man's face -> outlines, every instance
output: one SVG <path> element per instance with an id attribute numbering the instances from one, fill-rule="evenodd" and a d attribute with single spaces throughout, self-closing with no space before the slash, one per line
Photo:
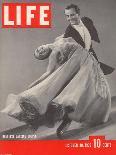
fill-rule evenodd
<path id="1" fill-rule="evenodd" d="M 80 21 L 80 17 L 79 16 L 76 12 L 75 9 L 71 8 L 72 9 L 65 9 L 65 13 L 67 20 L 68 21 L 69 21 L 71 25 L 78 25 Z"/>

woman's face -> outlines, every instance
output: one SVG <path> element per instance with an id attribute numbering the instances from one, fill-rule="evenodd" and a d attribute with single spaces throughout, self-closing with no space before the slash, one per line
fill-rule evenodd
<path id="1" fill-rule="evenodd" d="M 50 49 L 45 45 L 43 45 L 39 47 L 35 50 L 34 55 L 36 58 L 41 60 L 47 58 L 51 52 L 50 53 Z"/>

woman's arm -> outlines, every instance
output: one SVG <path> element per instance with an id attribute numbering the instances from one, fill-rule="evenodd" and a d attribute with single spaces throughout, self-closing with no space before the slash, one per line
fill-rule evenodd
<path id="1" fill-rule="evenodd" d="M 55 69 L 56 65 L 56 53 L 52 53 L 49 58 L 49 63 L 47 69 L 47 70 L 40 78 L 35 81 L 30 85 L 29 85 L 28 89 L 29 89 L 38 84 L 48 77 Z"/>

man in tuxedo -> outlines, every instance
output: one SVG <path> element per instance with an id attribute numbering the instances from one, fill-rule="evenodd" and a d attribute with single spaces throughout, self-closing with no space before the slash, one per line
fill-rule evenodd
<path id="1" fill-rule="evenodd" d="M 64 11 L 66 18 L 69 23 L 68 27 L 66 28 L 65 33 L 61 36 L 65 38 L 71 37 L 84 48 L 93 55 L 100 64 L 101 69 L 103 70 L 104 74 L 109 74 L 113 72 L 114 68 L 111 67 L 99 61 L 93 48 L 92 47 L 92 40 L 98 42 L 96 43 L 100 43 L 100 38 L 99 40 L 98 34 L 93 22 L 90 18 L 86 17 L 80 17 L 80 10 L 78 6 L 74 4 L 71 4 L 67 6 Z M 65 116 L 64 114 L 63 120 L 60 126 L 58 127 L 57 132 L 57 136 L 60 138 L 62 138 L 63 133 L 65 132 L 71 123 L 72 119 L 71 121 L 69 117 L 68 118 L 68 114 L 73 111 L 73 108 L 70 106 L 69 106 L 65 108 Z"/>

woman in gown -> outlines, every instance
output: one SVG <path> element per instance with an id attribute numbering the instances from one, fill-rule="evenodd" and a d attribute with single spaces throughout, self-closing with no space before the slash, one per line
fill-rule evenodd
<path id="1" fill-rule="evenodd" d="M 103 123 L 107 121 L 109 116 L 111 105 L 111 99 L 109 87 L 105 77 L 97 61 L 94 56 L 87 52 L 82 46 L 77 43 L 71 38 L 60 38 L 52 44 L 45 45 L 38 48 L 35 52 L 35 57 L 39 59 L 44 59 L 43 54 L 44 52 L 46 57 L 50 56 L 49 57 L 49 62 L 47 70 L 41 77 L 29 86 L 29 89 L 17 95 L 10 95 L 7 100 L 6 108 L 1 111 L 5 112 L 11 115 L 15 115 L 19 114 L 23 111 L 28 114 L 28 118 L 33 118 L 38 117 L 45 114 L 48 122 L 52 122 L 59 121 L 64 119 L 66 124 L 70 124 L 71 120 L 84 123 L 91 125 L 96 125 L 100 123 Z M 63 129 L 62 127 L 58 132 Z M 68 120 L 68 123 L 65 121 Z"/>

